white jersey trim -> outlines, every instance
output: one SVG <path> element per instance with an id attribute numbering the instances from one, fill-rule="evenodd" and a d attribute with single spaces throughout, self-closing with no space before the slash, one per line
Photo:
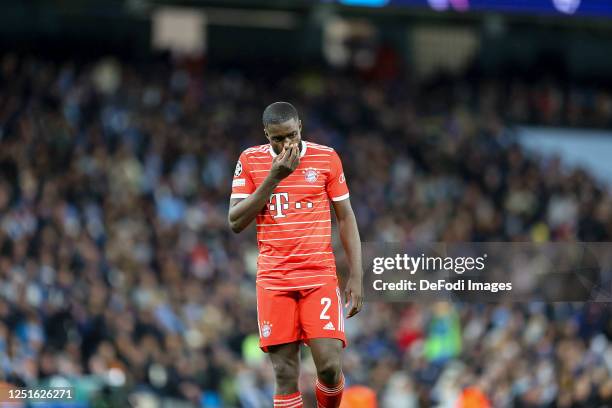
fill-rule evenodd
<path id="1" fill-rule="evenodd" d="M 287 188 L 301 188 L 316 187 L 320 187 L 320 188 L 324 187 L 324 184 L 312 184 L 310 185 L 280 185 L 275 189 L 280 189 L 282 192 L 282 189 Z"/>
<path id="2" fill-rule="evenodd" d="M 276 256 L 263 254 L 259 254 L 259 256 L 262 256 L 276 258 L 284 258 L 294 256 L 304 256 L 318 254 L 332 254 L 333 252 L 328 251 L 325 251 L 321 252 L 317 252 L 298 254 L 293 254 L 282 256 Z"/>
<path id="3" fill-rule="evenodd" d="M 274 408 L 280 407 L 283 408 L 291 408 L 299 406 L 302 404 L 302 398 L 300 394 L 298 397 L 293 398 L 289 400 L 274 399 Z"/>
<path id="4" fill-rule="evenodd" d="M 292 216 L 290 215 L 301 216 L 306 216 L 311 214 L 324 213 L 330 213 L 330 209 L 326 207 L 326 209 L 319 211 L 312 211 L 305 213 L 299 213 L 298 211 L 287 213 L 286 216 Z M 267 213 L 269 214 L 262 214 L 263 217 L 275 217 L 273 216 L 275 215 Z"/>
<path id="5" fill-rule="evenodd" d="M 322 269 L 308 271 L 304 271 L 291 269 L 297 272 L 291 274 L 290 276 L 291 278 L 312 276 L 312 273 L 332 273 L 337 277 L 335 269 L 331 270 L 332 269 L 320 270 Z M 257 280 L 262 279 L 278 279 L 278 276 L 269 276 L 270 270 L 266 270 L 268 271 L 263 271 L 257 276 Z M 299 273 L 300 275 L 295 275 Z M 287 275 L 284 276 L 287 277 Z"/>
<path id="6" fill-rule="evenodd" d="M 252 173 L 261 172 L 268 172 L 271 170 L 269 169 L 263 169 L 259 170 L 253 170 L 249 171 Z M 312 168 L 312 170 L 316 170 L 322 172 L 326 171 L 329 169 L 319 168 Z M 266 177 L 264 176 L 256 176 L 259 177 Z M 291 174 L 295 174 L 297 173 L 293 173 Z"/>
<path id="7" fill-rule="evenodd" d="M 275 241 L 280 240 L 294 240 L 303 238 L 318 237 L 331 237 L 331 234 L 325 234 L 323 235 L 309 235 L 297 237 L 276 238 L 272 239 L 267 239 L 259 240 L 259 242 Z"/>
<path id="8" fill-rule="evenodd" d="M 260 224 L 256 224 L 256 226 L 278 226 L 282 225 L 299 224 L 306 224 L 324 222 L 329 223 L 331 219 L 327 219 L 327 220 L 304 221 L 289 222 L 277 223 Z"/>
<path id="9" fill-rule="evenodd" d="M 304 263 L 308 263 L 309 265 L 323 263 L 328 263 L 334 259 L 332 255 L 330 258 L 312 261 L 302 261 L 290 263 L 284 263 L 281 265 L 288 266 L 288 268 L 283 268 L 277 267 L 278 263 L 273 262 L 263 262 L 260 260 L 258 260 L 258 268 L 263 271 L 295 271 L 297 267 L 301 267 Z"/>
<path id="10" fill-rule="evenodd" d="M 249 196 L 250 196 L 250 194 L 242 193 L 232 193 L 230 197 L 231 198 L 245 198 Z"/>
<path id="11" fill-rule="evenodd" d="M 321 247 L 321 244 L 331 244 L 330 240 L 326 240 L 328 241 L 320 241 L 310 242 L 300 243 L 299 246 L 301 247 L 307 245 L 317 245 L 317 247 Z M 278 250 L 280 248 L 290 247 L 291 248 L 295 247 L 294 243 L 290 244 L 283 245 L 275 244 L 274 244 L 273 248 Z M 317 248 L 308 248 L 311 249 L 319 249 Z M 268 244 L 266 245 L 271 245 L 269 244 Z"/>
<path id="12" fill-rule="evenodd" d="M 324 286 L 326 284 L 324 283 L 318 283 L 320 284 L 304 285 L 300 286 L 280 287 L 276 286 L 264 287 L 264 289 L 269 290 L 279 290 L 296 289 L 307 288 Z"/>
<path id="13" fill-rule="evenodd" d="M 313 277 L 337 277 L 337 275 L 333 274 L 319 274 L 315 275 L 306 276 L 288 277 L 283 278 L 285 279 L 305 279 Z M 256 280 L 259 281 L 271 281 L 278 280 L 278 278 L 260 278 Z"/>
<path id="14" fill-rule="evenodd" d="M 332 197 L 331 200 L 335 202 L 344 200 L 349 198 L 349 193 L 347 193 L 341 196 L 336 197 Z"/>
<path id="15" fill-rule="evenodd" d="M 318 150 L 333 152 L 334 150 L 333 148 L 326 146 L 309 142 L 309 147 L 311 147 L 313 149 L 320 149 Z"/>
<path id="16" fill-rule="evenodd" d="M 288 229 L 284 230 L 272 230 L 261 232 L 264 233 L 280 233 L 296 231 L 311 231 L 314 229 L 319 229 L 319 228 L 323 229 L 327 228 L 331 228 L 331 223 L 330 225 L 316 226 L 309 228 Z"/>

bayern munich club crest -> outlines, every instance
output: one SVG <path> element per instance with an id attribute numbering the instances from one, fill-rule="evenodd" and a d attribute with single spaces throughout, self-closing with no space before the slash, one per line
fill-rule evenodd
<path id="1" fill-rule="evenodd" d="M 305 179 L 308 183 L 315 183 L 317 180 L 319 176 L 319 172 L 317 169 L 311 168 L 307 168 L 303 170 L 303 171 Z"/>
<path id="2" fill-rule="evenodd" d="M 261 329 L 261 333 L 262 337 L 266 338 L 270 336 L 271 334 L 272 329 L 272 325 L 270 322 L 266 321 L 264 321 L 262 326 Z"/>

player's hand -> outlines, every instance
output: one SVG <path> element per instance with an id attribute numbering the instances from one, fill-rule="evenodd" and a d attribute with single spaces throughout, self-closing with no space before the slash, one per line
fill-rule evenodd
<path id="1" fill-rule="evenodd" d="M 347 282 L 344 292 L 345 303 L 345 307 L 351 306 L 346 318 L 350 318 L 356 314 L 361 310 L 363 303 L 363 290 L 362 279 L 359 277 L 350 277 Z"/>
<path id="2" fill-rule="evenodd" d="M 288 147 L 285 147 L 273 160 L 270 175 L 277 180 L 282 180 L 288 176 L 298 167 L 300 159 L 300 149 L 298 144 L 293 144 Z"/>

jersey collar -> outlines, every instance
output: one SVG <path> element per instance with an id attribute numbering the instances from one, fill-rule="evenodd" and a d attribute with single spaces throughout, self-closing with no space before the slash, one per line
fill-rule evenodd
<path id="1" fill-rule="evenodd" d="M 306 154 L 307 146 L 306 142 L 303 139 L 301 142 L 301 147 L 300 158 L 301 158 Z M 277 155 L 274 151 L 271 145 L 269 147 L 269 151 L 272 156 L 272 157 L 276 157 Z"/>

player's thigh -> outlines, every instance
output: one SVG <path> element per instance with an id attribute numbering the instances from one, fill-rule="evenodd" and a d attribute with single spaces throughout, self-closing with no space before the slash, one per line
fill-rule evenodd
<path id="1" fill-rule="evenodd" d="M 303 333 L 303 338 L 310 346 L 310 340 L 317 338 L 331 338 L 340 340 L 344 346 L 346 343 L 344 332 L 344 320 L 340 292 L 335 281 L 331 281 L 319 287 L 303 291 L 299 300 L 299 313 L 300 323 Z"/>
<path id="2" fill-rule="evenodd" d="M 339 369 L 341 366 L 343 344 L 342 340 L 335 338 L 314 338 L 309 341 L 309 344 L 315 365 L 318 371 L 333 366 Z"/>
<path id="3" fill-rule="evenodd" d="M 282 373 L 284 376 L 293 377 L 297 380 L 299 373 L 299 358 L 300 342 L 291 342 L 293 343 L 288 343 L 276 345 L 272 345 L 268 347 L 268 354 L 273 366 L 274 370 L 277 375 Z"/>
<path id="4" fill-rule="evenodd" d="M 298 296 L 297 292 L 267 290 L 257 285 L 257 309 L 260 340 L 260 346 L 264 351 L 268 351 L 268 346 L 290 343 L 294 342 L 300 339 L 302 334 L 299 325 L 299 313 Z"/>

